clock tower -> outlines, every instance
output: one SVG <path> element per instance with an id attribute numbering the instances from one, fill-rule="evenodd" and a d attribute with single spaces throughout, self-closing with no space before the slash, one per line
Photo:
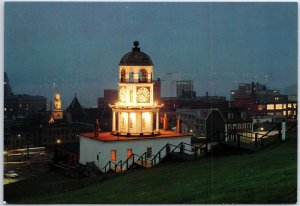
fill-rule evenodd
<path id="1" fill-rule="evenodd" d="M 153 64 L 151 58 L 145 53 L 140 51 L 139 42 L 135 41 L 131 52 L 129 52 L 123 56 L 119 64 L 118 102 L 114 105 L 110 105 L 113 111 L 112 126 L 112 134 L 118 135 L 135 136 L 151 136 L 159 134 L 159 110 L 162 105 L 158 105 L 157 101 L 155 101 L 153 91 Z"/>

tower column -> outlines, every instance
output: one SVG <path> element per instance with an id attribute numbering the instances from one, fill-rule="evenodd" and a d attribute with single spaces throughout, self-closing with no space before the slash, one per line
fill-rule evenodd
<path id="1" fill-rule="evenodd" d="M 150 128 L 150 132 L 153 132 L 153 112 L 150 112 L 150 126 L 149 124 Z"/>
<path id="2" fill-rule="evenodd" d="M 159 111 L 157 111 L 156 114 L 156 130 L 158 133 L 159 129 Z"/>
<path id="3" fill-rule="evenodd" d="M 120 121 L 121 117 L 119 116 L 121 115 L 119 111 L 118 113 L 118 121 L 117 128 L 117 132 L 120 132 L 120 123 L 121 125 Z"/>
<path id="4" fill-rule="evenodd" d="M 116 114 L 115 113 L 117 112 L 113 111 L 112 125 L 112 131 L 115 132 L 116 128 Z"/>

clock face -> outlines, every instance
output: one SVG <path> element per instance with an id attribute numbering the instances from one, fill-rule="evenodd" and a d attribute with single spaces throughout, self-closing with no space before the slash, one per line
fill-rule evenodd
<path id="1" fill-rule="evenodd" d="M 149 87 L 137 87 L 137 102 L 140 103 L 148 103 L 150 99 L 150 93 L 149 89 L 150 91 Z"/>
<path id="2" fill-rule="evenodd" d="M 119 98 L 120 102 L 126 102 L 126 91 L 125 87 L 121 87 L 119 91 Z"/>

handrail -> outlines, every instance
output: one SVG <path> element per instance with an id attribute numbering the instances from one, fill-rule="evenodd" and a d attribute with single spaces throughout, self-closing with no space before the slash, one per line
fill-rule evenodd
<path id="1" fill-rule="evenodd" d="M 292 129 L 297 126 L 297 123 L 296 123 L 288 129 L 287 128 L 286 133 L 288 132 Z"/>
<path id="2" fill-rule="evenodd" d="M 261 139 L 266 136 L 272 131 L 281 125 L 279 124 L 281 123 L 278 124 L 274 127 L 261 137 L 259 138 Z"/>

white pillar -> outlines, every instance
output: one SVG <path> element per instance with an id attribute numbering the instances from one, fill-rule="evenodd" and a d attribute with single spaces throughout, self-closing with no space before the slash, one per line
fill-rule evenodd
<path id="1" fill-rule="evenodd" d="M 114 110 L 113 112 L 112 125 L 112 131 L 114 132 L 116 129 L 116 115 Z"/>
<path id="2" fill-rule="evenodd" d="M 285 141 L 286 135 L 286 123 L 284 120 L 281 125 L 281 137 L 282 141 Z"/>
<path id="3" fill-rule="evenodd" d="M 118 119 L 117 132 L 120 132 L 120 126 L 121 122 L 120 124 L 121 119 L 121 115 L 119 111 L 118 113 Z"/>
<path id="4" fill-rule="evenodd" d="M 150 112 L 150 132 L 153 132 L 153 112 Z"/>
<path id="5" fill-rule="evenodd" d="M 157 111 L 156 114 L 156 129 L 158 133 L 159 130 L 159 111 Z"/>

